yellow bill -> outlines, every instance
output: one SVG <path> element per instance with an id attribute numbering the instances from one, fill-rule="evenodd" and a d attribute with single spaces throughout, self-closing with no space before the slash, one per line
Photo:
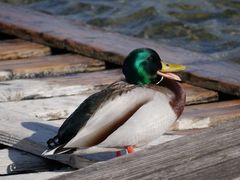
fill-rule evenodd
<path id="1" fill-rule="evenodd" d="M 185 70 L 187 68 L 183 65 L 179 64 L 172 64 L 161 62 L 162 66 L 162 69 L 158 70 L 157 73 L 159 75 L 166 78 L 171 79 L 178 81 L 181 81 L 181 78 L 177 75 L 172 72 L 177 72 Z"/>

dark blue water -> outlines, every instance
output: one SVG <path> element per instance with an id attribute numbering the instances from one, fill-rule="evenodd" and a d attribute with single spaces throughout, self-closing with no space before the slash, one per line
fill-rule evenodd
<path id="1" fill-rule="evenodd" d="M 240 0 L 200 0 L 196 1 L 190 0 L 127 0 L 41 0 L 4 0 L 14 4 L 20 4 L 47 13 L 61 16 L 78 21 L 82 21 L 92 25 L 100 27 L 107 30 L 142 38 L 150 39 L 157 42 L 164 43 L 185 48 L 194 51 L 212 54 L 220 53 L 219 57 L 227 58 L 236 61 L 240 61 Z"/>

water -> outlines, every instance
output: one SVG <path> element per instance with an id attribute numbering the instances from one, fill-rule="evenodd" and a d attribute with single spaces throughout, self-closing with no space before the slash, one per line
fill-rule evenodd
<path id="1" fill-rule="evenodd" d="M 157 42 L 162 42 L 194 51 L 218 55 L 219 59 L 223 57 L 240 62 L 240 0 L 200 0 L 196 1 L 188 0 L 173 0 L 169 1 L 165 0 L 116 0 L 0 0 L 6 2 L 24 5 L 31 8 L 47 13 L 61 16 L 78 21 L 82 21 L 92 25 L 100 27 L 107 30 L 142 38 L 150 39 Z"/>

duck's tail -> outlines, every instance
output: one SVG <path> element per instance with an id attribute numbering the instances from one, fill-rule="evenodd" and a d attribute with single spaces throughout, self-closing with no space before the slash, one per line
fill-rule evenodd
<path id="1" fill-rule="evenodd" d="M 74 149 L 70 148 L 64 148 L 65 144 L 61 144 L 59 141 L 59 139 L 57 135 L 52 138 L 50 138 L 47 142 L 48 149 L 47 149 L 41 154 L 44 156 L 46 156 L 58 154 L 62 154 L 70 151 Z"/>
<path id="2" fill-rule="evenodd" d="M 61 145 L 53 149 L 46 149 L 42 154 L 42 156 L 46 156 L 55 155 L 63 154 L 74 150 L 75 149 L 69 148 L 63 148 L 63 145 Z"/>

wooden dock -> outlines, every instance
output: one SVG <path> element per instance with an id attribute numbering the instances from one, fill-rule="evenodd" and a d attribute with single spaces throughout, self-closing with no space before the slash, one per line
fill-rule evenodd
<path id="1" fill-rule="evenodd" d="M 145 40 L 108 32 L 92 27 L 27 9 L 0 3 L 0 158 L 0 175 L 7 179 L 30 179 L 34 178 L 45 179 L 145 179 L 240 179 L 240 78 L 240 65 L 227 62 L 218 61 L 212 56 L 152 42 Z M 137 152 L 130 155 L 115 158 L 115 149 L 99 149 L 91 148 L 85 151 L 77 151 L 72 154 L 61 155 L 53 157 L 42 157 L 41 154 L 46 147 L 46 141 L 55 134 L 62 123 L 73 111 L 76 107 L 90 95 L 123 78 L 121 67 L 124 58 L 133 48 L 148 47 L 156 49 L 162 58 L 170 62 L 182 63 L 189 67 L 181 75 L 184 80 L 183 86 L 187 94 L 187 103 L 183 114 L 167 133 Z"/>

